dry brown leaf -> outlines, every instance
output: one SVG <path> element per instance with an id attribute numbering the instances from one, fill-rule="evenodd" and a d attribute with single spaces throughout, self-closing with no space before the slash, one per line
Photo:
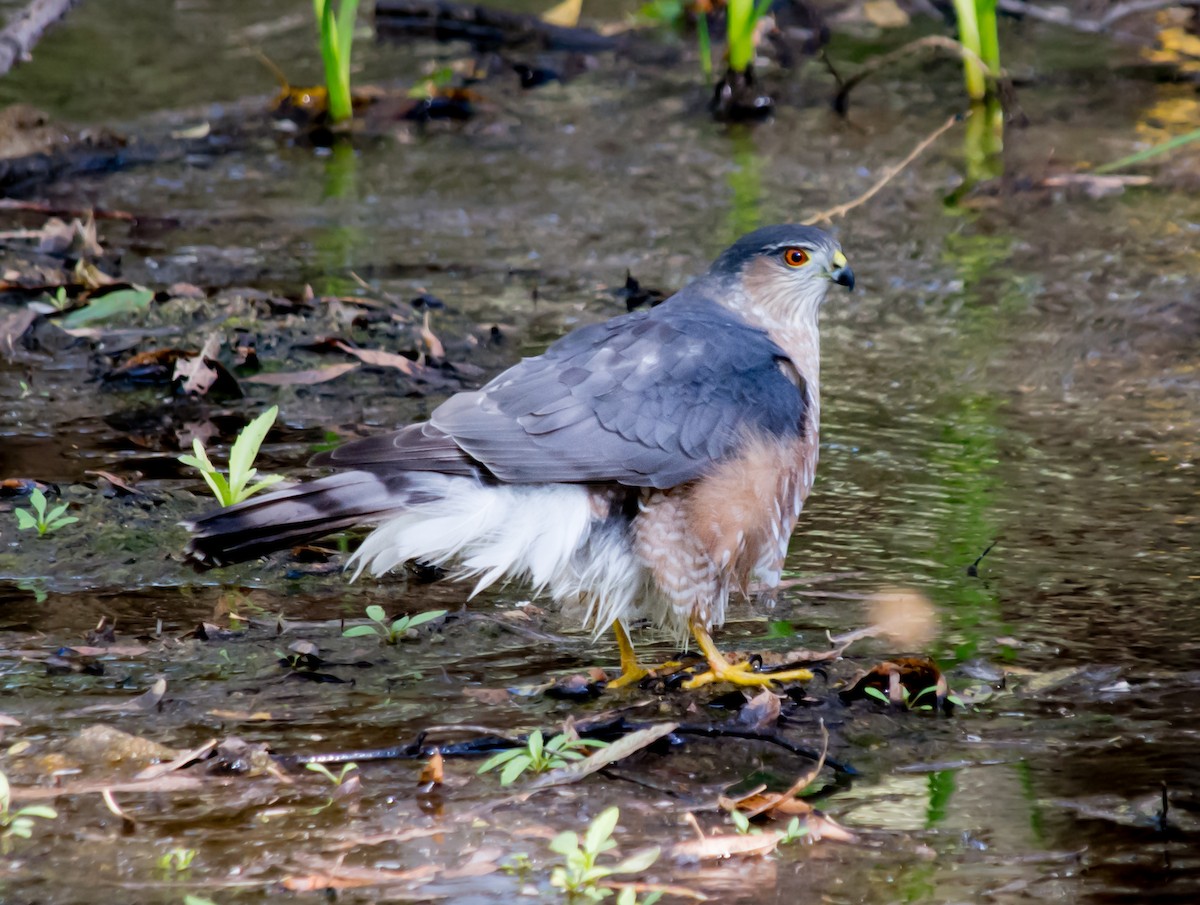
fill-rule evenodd
<path id="1" fill-rule="evenodd" d="M 95 470 L 85 470 L 85 474 L 96 476 L 102 478 L 119 491 L 128 495 L 138 495 L 139 493 L 132 484 L 118 477 L 107 471 L 97 469 Z M 138 479 L 141 477 L 141 473 L 137 472 Z"/>
<path id="2" fill-rule="evenodd" d="M 380 350 L 362 349 L 354 347 L 342 341 L 338 341 L 333 344 L 340 350 L 357 358 L 362 362 L 369 365 L 378 367 L 393 368 L 409 376 L 417 376 L 428 370 L 423 366 L 401 355 Z"/>
<path id="3" fill-rule="evenodd" d="M 316 869 L 323 872 L 303 876 L 287 877 L 282 882 L 283 887 L 291 891 L 308 891 L 350 889 L 371 886 L 388 886 L 400 884 L 422 884 L 432 879 L 440 870 L 440 866 L 428 864 L 408 870 L 398 871 L 359 867 L 348 867 L 343 864 L 330 864 L 326 867 L 316 864 Z M 423 893 L 421 899 L 445 897 L 440 895 L 433 896 Z"/>
<path id="4" fill-rule="evenodd" d="M 13 358 L 17 353 L 16 344 L 29 329 L 37 319 L 38 313 L 27 308 L 23 308 L 12 312 L 0 319 L 0 354 L 7 358 Z"/>
<path id="5" fill-rule="evenodd" d="M 435 360 L 440 360 L 445 358 L 445 350 L 443 344 L 433 331 L 430 324 L 430 312 L 427 310 L 424 314 L 423 322 L 420 332 L 421 337 L 426 347 L 427 353 L 429 357 Z"/>
<path id="6" fill-rule="evenodd" d="M 134 781 L 144 781 L 156 779 L 161 776 L 174 772 L 196 761 L 203 759 L 216 749 L 218 743 L 216 739 L 212 739 L 202 745 L 182 753 L 168 762 L 153 765 L 142 770 L 134 776 Z"/>
<path id="7" fill-rule="evenodd" d="M 270 711 L 259 711 L 253 712 L 233 710 L 216 709 L 208 711 L 209 715 L 225 720 L 259 722 L 273 721 L 275 718 Z"/>
<path id="8" fill-rule="evenodd" d="M 212 362 L 216 362 L 222 340 L 218 333 L 212 333 L 207 338 L 200 352 L 193 357 L 176 360 L 173 380 L 182 380 L 180 389 L 186 395 L 204 396 L 220 377 L 219 372 Z"/>
<path id="9" fill-rule="evenodd" d="M 687 858 L 701 860 L 719 860 L 739 855 L 764 856 L 774 851 L 782 837 L 776 831 L 769 831 L 759 834 L 717 834 L 678 843 L 667 850 L 670 856 L 676 858 Z"/>
<path id="10" fill-rule="evenodd" d="M 358 363 L 344 363 L 299 371 L 266 373 L 244 378 L 246 382 L 264 385 L 283 386 L 314 385 L 335 379 L 360 367 Z"/>
<path id="11" fill-rule="evenodd" d="M 423 784 L 441 784 L 444 780 L 444 760 L 439 750 L 435 751 L 428 762 L 424 765 L 420 773 L 419 782 Z"/>
<path id="12" fill-rule="evenodd" d="M 663 723 L 630 733 L 607 747 L 596 750 L 584 759 L 547 773 L 528 784 L 525 788 L 530 791 L 575 782 L 639 751 L 674 731 L 678 727 L 678 723 Z"/>
<path id="13" fill-rule="evenodd" d="M 781 698 L 769 690 L 764 689 L 738 711 L 737 720 L 739 724 L 758 730 L 765 730 L 774 728 L 779 718 L 781 710 Z"/>
<path id="14" fill-rule="evenodd" d="M 481 702 L 488 705 L 497 705 L 505 703 L 511 699 L 512 695 L 508 690 L 496 688 L 473 688 L 469 687 L 461 689 L 463 695 Z"/>

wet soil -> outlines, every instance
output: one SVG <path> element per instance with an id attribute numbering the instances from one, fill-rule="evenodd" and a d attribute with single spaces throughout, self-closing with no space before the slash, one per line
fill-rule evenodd
<path id="1" fill-rule="evenodd" d="M 282 755 L 403 745 L 433 726 L 469 725 L 516 734 L 625 707 L 638 720 L 726 721 L 720 693 L 610 692 L 584 703 L 541 694 L 547 681 L 616 665 L 616 649 L 513 585 L 467 601 L 468 587 L 401 576 L 349 585 L 336 568 L 282 558 L 198 575 L 181 561 L 182 519 L 208 507 L 204 485 L 174 459 L 198 435 L 219 453 L 248 419 L 274 403 L 281 414 L 260 459 L 263 472 L 302 476 L 310 454 L 337 439 L 407 423 L 573 327 L 620 313 L 627 270 L 648 288 L 677 289 L 732 238 L 762 223 L 797 219 L 855 196 L 957 108 L 960 77 L 950 66 L 882 76 L 858 89 L 847 121 L 827 109 L 833 81 L 814 63 L 777 82 L 775 119 L 751 130 L 713 124 L 696 70 L 613 62 L 600 55 L 572 79 L 525 92 L 516 74 L 484 83 L 479 113 L 465 124 L 409 125 L 329 151 L 263 129 L 235 148 L 48 184 L 41 201 L 134 212 L 136 221 L 102 221 L 99 235 L 119 278 L 163 292 L 149 309 L 72 338 L 45 322 L 0 365 L 0 477 L 39 480 L 81 520 L 40 540 L 15 529 L 16 496 L 0 498 L 0 712 L 7 717 L 0 765 L 14 785 L 59 809 L 0 864 L 4 902 L 179 901 L 189 893 L 223 903 L 279 900 L 283 880 L 350 868 L 419 873 L 337 893 L 342 902 L 551 900 L 549 839 L 618 803 L 621 852 L 690 839 L 689 810 L 705 828 L 731 827 L 714 803 L 728 784 L 786 786 L 812 763 L 767 744 L 693 738 L 651 749 L 584 783 L 515 799 L 473 761 L 449 759 L 441 791 L 422 790 L 419 759 L 362 763 L 360 792 L 332 802 L 329 783 L 309 772 L 214 775 L 192 766 L 181 788 L 113 793 L 132 825 L 111 813 L 97 792 L 54 793 L 55 785 L 127 782 L 145 763 L 144 753 L 103 754 L 84 731 L 101 722 L 179 751 L 233 735 Z M 937 637 L 913 652 L 878 638 L 857 643 L 794 696 L 781 731 L 798 744 L 819 747 L 821 721 L 830 731 L 830 754 L 857 775 L 821 774 L 819 807 L 861 835 L 856 845 L 821 841 L 716 864 L 664 857 L 644 876 L 732 902 L 1191 902 L 1200 898 L 1198 745 L 1200 672 L 1197 439 L 1200 197 L 1154 186 L 1104 198 L 1028 188 L 1051 170 L 1118 158 L 1171 124 L 1192 88 L 1131 77 L 1139 51 L 1026 24 L 1005 33 L 1030 127 L 1006 135 L 1005 188 L 947 206 L 968 158 L 955 130 L 876 198 L 835 225 L 860 285 L 824 311 L 822 464 L 787 563 L 796 584 L 771 608 L 738 606 L 718 641 L 731 650 L 815 648 L 870 621 L 864 599 L 882 587 L 909 586 L 932 598 Z M 213 2 L 156 9 L 115 2 L 83 4 L 0 89 L 67 122 L 136 134 L 220 120 L 228 103 L 265 109 L 273 84 L 246 48 L 259 45 L 300 81 L 317 78 L 308 9 Z M 351 360 L 307 347 L 324 335 L 401 353 L 416 349 L 424 313 L 409 302 L 427 292 L 445 302 L 429 316 L 451 366 L 437 383 L 416 383 L 394 369 L 365 367 L 311 387 L 243 384 L 244 398 L 181 399 L 168 388 L 101 379 L 135 351 L 252 338 L 265 370 L 295 371 Z M 903 652 L 933 655 L 967 705 L 948 716 L 838 698 L 856 671 Z M 360 44 L 361 78 L 401 86 L 465 54 L 463 46 Z M 395 647 L 341 633 L 373 603 L 393 614 L 442 608 L 451 614 Z M 644 630 L 635 639 L 651 663 L 674 654 L 672 640 Z M 836 33 L 830 54 L 859 60 L 877 45 Z M 288 661 L 294 642 L 315 643 L 323 663 L 309 670 Z M 172 848 L 197 850 L 187 871 L 165 869 L 157 860 Z M 114 642 L 86 640 L 102 615 L 117 626 Z M 45 217 L 5 212 L 6 228 L 37 228 Z M 138 493 L 118 493 L 95 469 L 132 481 Z M 203 301 L 165 292 L 179 281 L 202 288 Z M 162 677 L 167 689 L 158 703 L 133 702 Z M 195 636 L 201 622 L 233 631 Z M 501 870 L 526 853 L 530 869 Z M 29 259 L 5 248 L 5 267 Z"/>

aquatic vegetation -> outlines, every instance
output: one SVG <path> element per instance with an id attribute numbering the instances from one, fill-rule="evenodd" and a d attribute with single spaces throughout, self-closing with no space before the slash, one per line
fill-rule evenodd
<path id="1" fill-rule="evenodd" d="M 366 607 L 365 614 L 372 623 L 354 626 L 343 631 L 343 637 L 359 637 L 378 634 L 388 645 L 396 644 L 411 629 L 446 615 L 446 610 L 429 611 L 409 616 L 403 616 L 396 619 L 389 624 L 383 607 L 376 605 Z"/>
<path id="2" fill-rule="evenodd" d="M 766 14 L 771 4 L 771 0 L 728 0 L 726 11 L 726 29 L 727 51 L 730 70 L 736 73 L 745 73 L 753 61 L 756 47 L 755 40 L 758 24 Z"/>
<path id="3" fill-rule="evenodd" d="M 643 850 L 616 864 L 597 864 L 599 856 L 617 847 L 612 838 L 619 816 L 618 807 L 609 807 L 592 820 L 582 839 L 574 831 L 565 831 L 554 838 L 549 845 L 550 851 L 563 856 L 564 862 L 552 870 L 550 884 L 572 897 L 597 903 L 613 893 L 612 887 L 602 885 L 602 881 L 614 875 L 639 873 L 646 870 L 657 861 L 661 850 L 657 847 Z M 619 905 L 632 905 L 638 901 L 633 890 L 624 889 L 617 901 Z M 642 905 L 650 905 L 660 897 L 660 893 L 652 893 L 640 901 Z"/>
<path id="4" fill-rule="evenodd" d="M 69 508 L 69 503 L 63 503 L 47 511 L 47 500 L 41 489 L 35 489 L 30 496 L 31 509 L 18 509 L 14 510 L 19 530 L 35 529 L 40 537 L 53 532 L 69 524 L 80 521 L 77 517 L 63 515 Z"/>
<path id="5" fill-rule="evenodd" d="M 1200 140 L 1200 128 L 1174 137 L 1151 147 L 1111 162 L 1096 168 L 1095 173 L 1100 174 L 1110 173 L 1139 164 L 1186 145 Z"/>
<path id="6" fill-rule="evenodd" d="M 15 811 L 11 809 L 12 800 L 10 784 L 6 775 L 0 770 L 0 853 L 9 853 L 15 838 L 31 839 L 35 824 L 35 818 L 50 820 L 58 818 L 55 808 L 44 805 L 30 805 Z"/>
<path id="7" fill-rule="evenodd" d="M 777 845 L 787 845 L 805 838 L 809 833 L 809 826 L 796 815 L 782 831 L 778 831 L 778 840 Z M 755 835 L 763 833 L 761 829 L 752 825 L 748 816 L 742 811 L 735 809 L 729 812 L 729 816 L 738 834 L 747 835 Z"/>
<path id="8" fill-rule="evenodd" d="M 334 0 L 313 0 L 314 10 L 318 25 L 320 38 L 320 49 L 325 71 L 329 119 L 333 124 L 350 120 L 353 111 L 350 89 L 350 69 L 354 28 L 359 0 L 342 0 L 337 5 L 336 12 Z"/>
<path id="9" fill-rule="evenodd" d="M 536 730 L 528 736 L 526 746 L 505 750 L 491 757 L 480 766 L 477 773 L 482 774 L 503 766 L 500 778 L 501 786 L 510 785 L 525 772 L 541 773 L 567 766 L 569 762 L 582 760 L 586 755 L 586 748 L 606 748 L 609 743 L 598 740 L 581 738 L 564 733 L 556 735 L 546 743 L 541 730 Z"/>
<path id="10" fill-rule="evenodd" d="M 198 853 L 196 849 L 173 848 L 159 857 L 156 863 L 160 872 L 169 874 L 187 871 Z"/>
<path id="11" fill-rule="evenodd" d="M 274 406 L 249 423 L 239 434 L 230 451 L 228 476 L 220 472 L 211 461 L 199 438 L 193 439 L 193 455 L 182 455 L 177 458 L 182 463 L 198 469 L 221 506 L 230 506 L 245 500 L 254 494 L 283 480 L 282 475 L 265 476 L 256 483 L 249 484 L 258 472 L 253 463 L 268 432 L 277 417 L 278 407 Z"/>
<path id="12" fill-rule="evenodd" d="M 993 76 L 1000 72 L 1000 60 L 996 12 L 997 0 L 952 0 L 956 15 L 960 42 L 972 54 L 964 57 L 964 75 L 967 92 L 972 101 L 981 102 L 987 97 L 989 81 L 983 66 L 991 70 Z"/>

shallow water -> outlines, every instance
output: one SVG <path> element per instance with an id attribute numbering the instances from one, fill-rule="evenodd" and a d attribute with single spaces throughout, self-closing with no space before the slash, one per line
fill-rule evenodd
<path id="1" fill-rule="evenodd" d="M 883 641 L 864 641 L 808 688 L 812 699 L 791 715 L 788 737 L 815 746 L 820 718 L 831 728 L 831 754 L 861 774 L 828 790 L 820 807 L 864 835 L 858 846 L 824 842 L 714 867 L 662 860 L 648 874 L 732 901 L 795 902 L 798 886 L 825 902 L 1194 901 L 1200 894 L 1196 751 L 1200 640 L 1196 377 L 1199 198 L 1154 187 L 1100 200 L 1022 187 L 1052 167 L 1121 157 L 1180 89 L 1119 76 L 1112 66 L 1135 52 L 1067 41 L 1047 29 L 1012 30 L 1012 66 L 1036 79 L 1020 96 L 1032 126 L 1008 131 L 1007 172 L 1018 188 L 953 210 L 943 200 L 962 178 L 961 132 L 953 131 L 874 200 L 835 225 L 860 281 L 855 295 L 831 299 L 824 314 L 822 467 L 788 559 L 789 576 L 840 575 L 784 594 L 773 612 L 737 607 L 721 643 L 756 650 L 813 647 L 868 620 L 861 596 L 888 585 L 918 588 L 934 600 L 941 628 L 928 649 L 963 693 L 1006 685 L 951 719 L 837 701 L 837 683 L 897 651 Z M 47 785 L 55 768 L 95 781 L 136 771 L 61 752 L 65 738 L 100 721 L 181 749 L 233 734 L 286 755 L 406 743 L 428 725 L 479 724 L 514 733 L 644 700 L 639 718 L 723 719 L 701 696 L 607 695 L 585 705 L 523 694 L 482 701 L 463 689 L 526 687 L 617 659 L 556 613 L 527 615 L 522 588 L 493 590 L 419 642 L 392 647 L 340 636 L 339 621 L 377 602 L 392 612 L 463 608 L 466 588 L 298 575 L 278 561 L 198 576 L 179 563 L 180 518 L 203 509 L 202 487 L 173 462 L 182 440 L 201 427 L 229 440 L 246 416 L 278 402 L 282 427 L 263 450 L 265 471 L 297 473 L 327 429 L 394 426 L 424 415 L 440 397 L 414 396 L 395 374 L 364 370 L 319 387 L 250 387 L 244 403 L 186 403 L 95 380 L 104 361 L 90 345 L 61 343 L 24 362 L 0 362 L 2 475 L 56 482 L 82 522 L 35 542 L 0 511 L 0 711 L 21 721 L 4 738 L 30 744 L 0 763 L 17 786 Z M 463 126 L 396 127 L 394 135 L 329 154 L 256 132 L 235 151 L 54 183 L 49 200 L 137 211 L 139 224 L 101 223 L 104 246 L 121 251 L 121 276 L 156 287 L 187 280 L 234 300 L 241 286 L 282 293 L 354 291 L 351 271 L 402 300 L 427 290 L 448 304 L 432 321 L 451 357 L 493 372 L 576 325 L 619 313 L 626 268 L 646 285 L 675 289 L 743 229 L 798 217 L 853 197 L 955 109 L 959 81 L 949 66 L 862 86 L 845 123 L 828 112 L 829 78 L 814 64 L 790 79 L 776 121 L 749 132 L 712 125 L 691 67 L 615 66 L 604 58 L 590 74 L 531 93 L 502 76 L 484 84 L 481 116 Z M 785 785 L 810 765 L 762 745 L 691 740 L 675 750 L 640 755 L 605 777 L 507 804 L 471 761 L 449 761 L 441 800 L 418 796 L 416 762 L 365 763 L 358 803 L 328 807 L 320 779 L 223 778 L 186 792 L 116 795 L 138 827 L 128 836 L 95 794 L 58 797 L 59 820 L 18 845 L 0 878 L 4 901 L 75 902 L 121 887 L 136 902 L 178 901 L 189 891 L 222 902 L 272 900 L 279 881 L 335 862 L 393 870 L 529 853 L 535 867 L 526 881 L 501 872 L 340 893 L 342 901 L 510 900 L 529 882 L 547 893 L 548 839 L 620 803 L 622 851 L 689 838 L 684 812 L 720 827 L 712 806 L 721 785 L 765 775 Z M 311 79 L 310 24 L 287 5 L 242 7 L 213 1 L 144 17 L 117 3 L 83 5 L 0 90 L 69 120 L 151 132 L 219 115 L 205 105 L 271 89 L 243 42 L 248 28 L 267 54 Z M 259 355 L 298 368 L 330 363 L 292 344 L 337 330 L 336 320 L 270 317 L 231 302 L 223 312 L 172 304 L 138 322 L 162 344 L 198 347 L 219 316 L 259 336 Z M 102 614 L 117 619 L 119 642 L 145 651 L 101 657 L 103 675 L 49 670 L 38 655 L 80 642 Z M 462 47 L 362 45 L 363 78 L 403 82 Z M 336 684 L 299 681 L 279 661 L 294 640 L 315 641 Z M 148 713 L 83 711 L 140 694 L 160 675 L 169 683 L 161 706 Z M 87 469 L 144 473 L 138 498 L 103 497 Z M 184 638 L 201 620 L 228 625 L 230 607 L 254 622 L 225 642 Z M 164 873 L 154 861 L 173 846 L 199 852 L 186 873 Z M 392 341 L 386 327 L 341 328 L 367 347 Z M 495 323 L 511 329 L 501 345 L 469 343 Z M 645 633 L 647 660 L 666 659 L 671 642 Z M 431 834 L 369 846 L 363 837 L 406 830 Z M 768 638 L 769 622 L 793 625 L 797 638 Z M 842 38 L 832 53 L 861 56 L 868 48 Z M 1164 783 L 1172 803 L 1165 829 L 1158 818 Z"/>

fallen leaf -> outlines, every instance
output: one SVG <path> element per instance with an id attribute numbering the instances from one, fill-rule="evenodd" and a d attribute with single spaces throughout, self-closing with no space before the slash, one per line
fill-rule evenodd
<path id="1" fill-rule="evenodd" d="M 767 831 L 760 834 L 717 834 L 678 843 L 667 850 L 670 856 L 676 858 L 688 858 L 700 860 L 719 860 L 738 855 L 764 856 L 774 851 L 782 837 L 780 833 L 773 831 Z"/>
<path id="2" fill-rule="evenodd" d="M 102 478 L 123 494 L 128 495 L 138 495 L 139 493 L 133 485 L 107 471 L 98 470 L 85 470 L 85 474 L 96 476 Z M 141 473 L 137 471 L 136 475 L 140 478 Z"/>
<path id="3" fill-rule="evenodd" d="M 147 289 L 132 288 L 112 291 L 102 296 L 92 298 L 86 306 L 70 312 L 61 319 L 62 327 L 74 329 L 121 315 L 133 314 L 147 309 L 154 297 L 154 293 Z"/>
<path id="4" fill-rule="evenodd" d="M 442 784 L 444 780 L 444 760 L 439 750 L 435 751 L 428 762 L 424 765 L 420 773 L 419 782 L 426 785 L 432 784 L 437 785 Z"/>
<path id="5" fill-rule="evenodd" d="M 781 698 L 769 690 L 764 689 L 739 710 L 737 717 L 737 722 L 752 729 L 761 730 L 768 730 L 773 728 L 778 721 L 781 709 Z"/>
<path id="6" fill-rule="evenodd" d="M 388 886 L 402 884 L 420 884 L 430 881 L 441 869 L 436 865 L 428 864 L 408 870 L 398 871 L 349 866 L 339 863 L 330 863 L 326 866 L 318 863 L 315 868 L 322 873 L 284 878 L 281 883 L 286 890 L 302 892 L 324 890 L 351 889 L 369 886 Z M 432 895 L 423 893 L 420 899 L 441 898 L 445 895 Z"/>
<path id="7" fill-rule="evenodd" d="M 542 14 L 541 18 L 546 24 L 564 27 L 576 27 L 580 18 L 582 6 L 582 0 L 563 0 Z"/>
<path id="8" fill-rule="evenodd" d="M 17 353 L 16 344 L 38 318 L 37 312 L 24 308 L 13 311 L 0 319 L 0 354 L 7 358 L 13 358 Z"/>
<path id="9" fill-rule="evenodd" d="M 180 390 L 184 395 L 205 396 L 220 376 L 216 362 L 222 340 L 218 333 L 211 333 L 197 355 L 177 360 L 172 380 L 181 380 Z"/>
<path id="10" fill-rule="evenodd" d="M 273 372 L 260 374 L 245 378 L 246 382 L 264 385 L 283 386 L 312 385 L 333 380 L 360 367 L 358 363 L 344 363 L 305 370 L 288 372 Z"/>
<path id="11" fill-rule="evenodd" d="M 880 28 L 903 28 L 910 24 L 910 16 L 893 0 L 868 0 L 863 5 L 862 10 L 864 17 L 872 24 Z"/>
<path id="12" fill-rule="evenodd" d="M 194 762 L 205 758 L 216 749 L 218 743 L 215 738 L 203 744 L 180 754 L 168 762 L 153 765 L 142 770 L 134 776 L 134 781 L 144 781 L 151 780 L 183 768 Z"/>
<path id="13" fill-rule="evenodd" d="M 1081 189 L 1089 198 L 1097 199 L 1123 192 L 1126 187 L 1147 185 L 1153 182 L 1152 177 L 1143 175 L 1102 175 L 1087 173 L 1072 173 L 1045 177 L 1040 184 L 1044 187 Z"/>
<path id="14" fill-rule="evenodd" d="M 422 365 L 401 355 L 380 350 L 360 349 L 341 341 L 335 341 L 334 346 L 340 350 L 357 358 L 364 363 L 372 366 L 396 369 L 409 376 L 422 376 L 428 369 Z"/>
<path id="15" fill-rule="evenodd" d="M 531 782 L 526 787 L 529 791 L 576 782 L 592 774 L 645 748 L 679 728 L 677 723 L 663 723 L 630 733 L 607 747 L 598 749 L 583 759 L 547 773 Z"/>

